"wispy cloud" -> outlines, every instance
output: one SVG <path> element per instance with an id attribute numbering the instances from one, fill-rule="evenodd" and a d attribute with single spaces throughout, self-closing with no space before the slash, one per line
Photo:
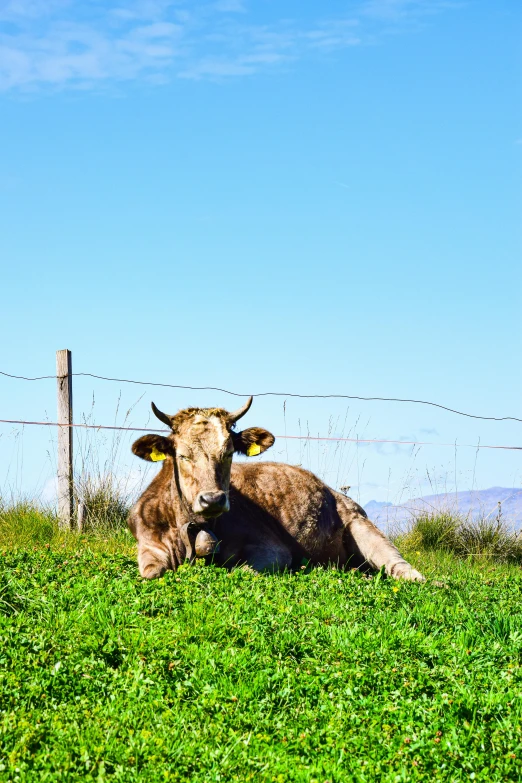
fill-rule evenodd
<path id="1" fill-rule="evenodd" d="M 151 9 L 146 18 L 135 11 L 131 23 L 110 13 L 101 18 L 94 19 L 68 18 L 68 9 L 64 3 L 51 2 L 45 10 L 42 3 L 35 3 L 33 8 L 23 7 L 17 17 L 13 8 L 4 9 L 3 15 L 13 29 L 0 35 L 0 88 L 27 87 L 70 84 L 78 86 L 86 86 L 100 81 L 128 79 L 159 72 L 169 67 L 181 47 L 180 42 L 183 32 L 182 25 L 161 19 Z"/>
<path id="2" fill-rule="evenodd" d="M 362 5 L 360 10 L 362 15 L 374 18 L 380 20 L 398 22 L 396 21 L 417 19 L 423 16 L 431 15 L 446 10 L 454 9 L 462 6 L 462 3 L 457 0 L 367 0 Z"/>
<path id="3" fill-rule="evenodd" d="M 0 90 L 74 87 L 83 89 L 105 84 L 139 79 L 160 82 L 175 78 L 194 79 L 220 79 L 250 75 L 258 71 L 282 67 L 305 57 L 318 56 L 361 44 L 383 20 L 400 21 L 404 16 L 420 14 L 427 5 L 447 8 L 449 3 L 438 0 L 372 0 L 361 5 L 357 15 L 349 18 L 320 18 L 306 24 L 296 19 L 273 20 L 266 24 L 254 23 L 244 0 L 214 0 L 209 2 L 184 4 L 183 0 L 131 0 L 125 4 L 116 2 L 76 4 L 69 0 L 8 0 L 0 9 Z"/>
<path id="4" fill-rule="evenodd" d="M 240 0 L 218 0 L 218 2 L 215 2 L 213 7 L 218 11 L 222 12 L 237 13 L 242 13 L 247 12 L 243 2 Z"/>

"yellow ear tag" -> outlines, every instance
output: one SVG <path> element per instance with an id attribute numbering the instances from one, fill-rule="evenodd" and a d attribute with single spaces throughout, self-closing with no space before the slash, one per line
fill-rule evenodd
<path id="1" fill-rule="evenodd" d="M 150 455 L 150 459 L 155 462 L 160 461 L 162 461 L 166 459 L 166 454 L 163 453 L 159 451 L 154 447 L 151 450 Z"/>
<path id="2" fill-rule="evenodd" d="M 248 447 L 247 452 L 247 456 L 252 457 L 250 456 L 255 456 L 261 453 L 261 449 L 259 445 L 260 444 L 254 443 Z"/>

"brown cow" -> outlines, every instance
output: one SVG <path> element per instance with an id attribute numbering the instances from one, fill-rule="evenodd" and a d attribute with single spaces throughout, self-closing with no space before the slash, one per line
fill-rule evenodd
<path id="1" fill-rule="evenodd" d="M 162 469 L 131 510 L 129 526 L 138 543 L 139 573 L 146 578 L 160 577 L 167 569 L 175 569 L 188 557 L 212 553 L 214 563 L 228 568 L 244 564 L 257 571 L 272 571 L 298 567 L 306 560 L 313 564 L 332 564 L 341 567 L 384 569 L 393 577 L 424 582 L 424 577 L 403 559 L 396 548 L 367 517 L 365 511 L 352 500 L 330 488 L 310 472 L 288 464 L 265 462 L 231 464 L 234 451 L 251 456 L 265 452 L 274 442 L 274 435 L 256 426 L 237 433 L 235 423 L 249 410 L 251 399 L 234 414 L 219 408 L 189 408 L 169 417 L 152 405 L 155 415 L 172 429 L 168 437 L 152 434 L 141 437 L 132 446 L 133 453 L 148 461 L 165 460 Z"/>

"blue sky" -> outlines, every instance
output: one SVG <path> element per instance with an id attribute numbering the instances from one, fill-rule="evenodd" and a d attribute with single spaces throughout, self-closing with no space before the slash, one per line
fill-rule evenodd
<path id="1" fill-rule="evenodd" d="M 75 371 L 251 392 L 271 390 L 427 399 L 478 414 L 522 417 L 520 232 L 522 131 L 519 41 L 522 11 L 513 1 L 379 0 L 329 3 L 222 0 L 203 4 L 157 0 L 130 3 L 11 0 L 0 9 L 0 252 L 3 286 L 1 371 L 30 376 L 53 373 L 56 348 L 72 348 Z M 522 475 L 521 453 L 440 448 L 426 447 L 413 454 L 407 446 L 311 447 L 279 441 L 274 456 L 318 469 L 332 485 L 350 484 L 362 502 L 449 487 L 520 486 Z M 258 398 L 247 420 L 281 434 L 302 430 L 376 438 L 522 445 L 522 424 L 475 421 L 415 405 L 308 400 Z M 121 411 L 136 403 L 130 418 L 136 427 L 147 424 L 150 399 L 170 412 L 189 404 L 233 406 L 237 400 L 219 393 L 146 389 L 75 379 L 75 419 L 90 412 L 94 394 L 96 422 L 112 422 L 121 388 Z M 53 446 L 49 431 L 0 427 L 0 485 L 30 492 L 51 479 Z M 53 381 L 29 383 L 0 378 L 0 418 L 54 419 L 55 395 Z M 137 468 L 124 445 L 118 469 L 125 476 Z M 110 444 L 95 446 L 103 462 Z"/>

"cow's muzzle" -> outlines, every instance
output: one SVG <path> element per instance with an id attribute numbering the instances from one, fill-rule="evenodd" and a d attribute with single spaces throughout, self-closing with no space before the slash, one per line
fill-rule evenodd
<path id="1" fill-rule="evenodd" d="M 227 494 L 223 491 L 217 491 L 215 492 L 211 492 L 199 493 L 193 506 L 193 513 L 200 514 L 206 518 L 212 517 L 216 517 L 229 510 L 229 502 Z"/>

